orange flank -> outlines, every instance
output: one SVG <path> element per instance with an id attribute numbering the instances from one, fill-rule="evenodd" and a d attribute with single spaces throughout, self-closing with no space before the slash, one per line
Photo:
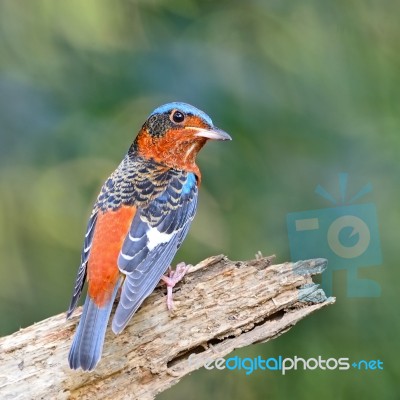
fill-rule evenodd
<path id="1" fill-rule="evenodd" d="M 88 294 L 95 304 L 101 307 L 105 305 L 110 298 L 120 274 L 117 263 L 118 257 L 124 240 L 129 230 L 131 222 L 136 212 L 136 207 L 132 206 L 122 206 L 115 211 L 108 211 L 104 212 L 100 211 L 97 220 L 88 263 Z"/>

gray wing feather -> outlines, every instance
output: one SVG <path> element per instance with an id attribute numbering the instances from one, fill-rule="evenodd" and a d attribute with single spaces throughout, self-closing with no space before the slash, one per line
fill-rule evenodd
<path id="1" fill-rule="evenodd" d="M 81 255 L 81 262 L 77 274 L 76 278 L 72 297 L 69 308 L 67 312 L 67 318 L 69 318 L 75 309 L 77 305 L 79 299 L 81 295 L 87 272 L 87 263 L 89 258 L 93 237 L 94 232 L 97 219 L 97 212 L 92 214 L 90 218 L 88 223 L 84 241 L 84 244 Z"/>
<path id="2" fill-rule="evenodd" d="M 186 187 L 183 193 L 182 188 L 186 182 L 177 179 L 159 198 L 154 200 L 148 208 L 138 210 L 131 224 L 129 233 L 126 237 L 119 256 L 118 263 L 120 269 L 126 276 L 122 289 L 120 300 L 113 319 L 112 328 L 115 333 L 121 332 L 144 300 L 154 289 L 170 264 L 177 250 L 182 243 L 188 231 L 195 214 L 197 206 L 197 185 L 193 184 L 190 190 Z M 176 188 L 179 183 L 181 192 Z"/>

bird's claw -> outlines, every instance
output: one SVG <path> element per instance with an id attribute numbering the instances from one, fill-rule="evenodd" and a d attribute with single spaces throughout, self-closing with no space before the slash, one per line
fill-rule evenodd
<path id="1" fill-rule="evenodd" d="M 185 275 L 189 269 L 192 265 L 188 264 L 187 266 L 184 262 L 180 262 L 182 263 L 177 264 L 176 269 L 172 270 L 170 266 L 168 269 L 168 276 L 164 275 L 160 279 L 165 282 L 167 286 L 167 307 L 169 311 L 172 311 L 174 306 L 172 289 Z"/>

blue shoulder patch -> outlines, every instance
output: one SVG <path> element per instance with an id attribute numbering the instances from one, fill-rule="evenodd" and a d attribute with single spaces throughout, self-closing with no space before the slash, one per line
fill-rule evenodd
<path id="1" fill-rule="evenodd" d="M 182 193 L 187 194 L 191 192 L 194 186 L 195 184 L 196 186 L 196 178 L 194 173 L 188 173 L 186 181 L 182 187 Z"/>

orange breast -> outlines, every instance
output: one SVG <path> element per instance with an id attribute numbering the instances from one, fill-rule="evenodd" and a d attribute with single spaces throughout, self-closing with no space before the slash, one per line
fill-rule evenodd
<path id="1" fill-rule="evenodd" d="M 117 263 L 118 258 L 124 239 L 128 232 L 132 220 L 136 212 L 136 208 L 132 206 L 123 206 L 115 211 L 99 212 L 97 219 L 92 245 L 88 262 L 88 294 L 99 307 L 104 306 L 110 298 L 119 276 L 119 271 Z"/>

